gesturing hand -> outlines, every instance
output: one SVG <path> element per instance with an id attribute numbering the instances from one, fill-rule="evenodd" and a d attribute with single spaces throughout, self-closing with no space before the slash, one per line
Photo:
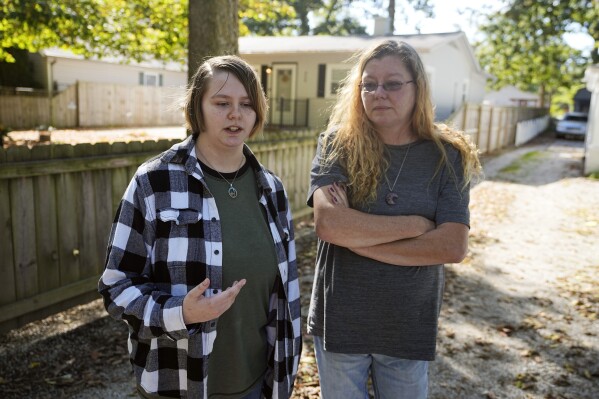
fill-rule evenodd
<path id="1" fill-rule="evenodd" d="M 246 283 L 245 279 L 233 283 L 233 285 L 220 293 L 210 297 L 205 297 L 204 293 L 209 286 L 210 281 L 207 277 L 203 282 L 198 285 L 188 292 L 183 301 L 183 316 L 185 324 L 191 324 L 211 320 L 218 317 L 231 307 L 235 300 L 241 289 Z"/>

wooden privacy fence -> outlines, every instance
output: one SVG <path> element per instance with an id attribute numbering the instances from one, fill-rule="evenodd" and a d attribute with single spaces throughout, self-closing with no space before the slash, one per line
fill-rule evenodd
<path id="1" fill-rule="evenodd" d="M 490 153 L 514 144 L 518 122 L 534 119 L 548 114 L 548 109 L 538 108 L 506 107 L 494 107 L 489 105 L 471 104 L 464 104 L 457 112 L 450 116 L 446 122 L 449 125 L 463 131 L 470 136 L 473 142 L 477 144 L 481 154 Z"/>
<path id="2" fill-rule="evenodd" d="M 102 83 L 78 82 L 50 98 L 47 94 L 38 95 L 22 94 L 12 95 L 0 94 L 0 125 L 13 129 L 28 129 L 40 126 L 67 127 L 151 126 L 182 125 L 184 121 L 183 115 L 178 105 L 184 93 L 184 88 L 170 87 L 157 87 Z"/>
<path id="3" fill-rule="evenodd" d="M 0 276 L 4 288 L 0 292 L 0 331 L 5 331 L 98 297 L 97 283 L 104 266 L 105 254 L 110 227 L 122 195 L 137 166 L 147 159 L 170 147 L 179 140 L 142 141 L 71 145 L 46 145 L 32 147 L 11 147 L 0 150 Z M 316 133 L 308 131 L 294 133 L 292 138 L 270 141 L 264 140 L 252 142 L 250 146 L 261 162 L 280 176 L 286 185 L 295 219 L 311 214 L 305 203 L 309 182 L 310 164 L 316 150 Z"/>
<path id="4" fill-rule="evenodd" d="M 23 146 L 0 149 L 0 280 L 4 284 L 0 294 L 0 331 L 4 331 L 98 297 L 96 289 L 98 279 L 103 267 L 108 235 L 112 221 L 122 195 L 137 166 L 150 157 L 172 146 L 177 140 L 103 143 L 71 145 L 41 145 L 30 148 Z M 307 130 L 298 132 L 268 133 L 250 143 L 251 148 L 262 163 L 280 176 L 285 184 L 296 220 L 312 213 L 305 205 L 311 163 L 316 147 L 316 132 Z M 493 107 L 467 104 L 446 122 L 465 131 L 479 147 L 483 154 L 514 145 L 517 123 L 547 114 L 547 110 L 531 108 Z"/>

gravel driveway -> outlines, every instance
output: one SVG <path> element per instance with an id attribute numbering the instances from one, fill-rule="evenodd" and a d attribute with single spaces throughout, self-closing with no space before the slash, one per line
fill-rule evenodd
<path id="1" fill-rule="evenodd" d="M 581 177 L 583 143 L 556 139 L 547 133 L 527 145 L 485 159 L 486 180 L 473 187 L 471 204 L 472 222 L 469 257 L 459 265 L 447 265 L 447 285 L 440 325 L 438 357 L 431 367 L 431 398 L 497 398 L 588 399 L 599 398 L 599 331 L 597 319 L 599 310 L 599 181 Z M 123 323 L 108 319 L 99 300 L 69 310 L 0 336 L 0 398 L 126 398 L 134 396 L 126 352 L 126 329 Z M 310 337 L 306 337 L 294 398 L 318 398 L 319 390 Z M 299 262 L 304 316 L 309 299 L 314 261 L 314 236 L 308 235 L 302 240 Z M 299 230 L 310 233 L 310 225 Z"/>

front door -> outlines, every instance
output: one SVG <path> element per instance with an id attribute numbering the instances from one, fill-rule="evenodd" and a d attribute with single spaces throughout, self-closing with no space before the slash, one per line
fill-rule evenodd
<path id="1" fill-rule="evenodd" d="M 271 103 L 272 111 L 271 120 L 273 124 L 294 126 L 296 87 L 296 83 L 297 64 L 273 64 L 272 71 L 272 92 Z"/>

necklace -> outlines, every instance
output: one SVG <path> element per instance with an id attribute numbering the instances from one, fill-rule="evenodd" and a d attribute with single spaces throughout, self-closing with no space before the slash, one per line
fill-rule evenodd
<path id="1" fill-rule="evenodd" d="M 408 147 L 404 156 L 398 172 L 396 176 L 392 186 L 390 184 L 386 173 L 385 178 L 389 192 L 385 198 L 385 202 L 389 205 L 395 205 L 396 201 L 399 195 L 393 192 L 399 177 L 402 171 L 406 159 L 411 147 L 411 142 Z"/>
<path id="2" fill-rule="evenodd" d="M 230 182 L 215 168 L 209 163 L 207 158 L 198 148 L 198 153 L 203 157 L 209 167 L 218 173 L 219 176 L 228 184 L 229 184 L 228 194 L 231 198 L 235 199 L 238 195 L 238 191 L 237 190 L 233 185 L 243 164 L 245 160 L 245 156 L 243 154 L 242 157 L 241 162 L 238 168 L 232 181 Z"/>

